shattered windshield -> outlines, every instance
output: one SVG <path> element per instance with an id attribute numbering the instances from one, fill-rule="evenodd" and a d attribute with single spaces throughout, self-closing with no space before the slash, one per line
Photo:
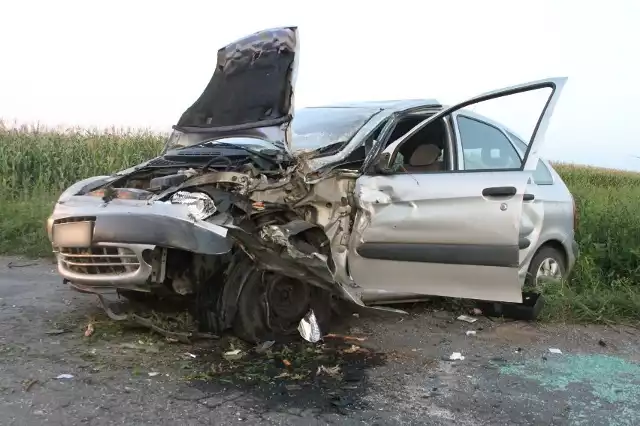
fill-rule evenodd
<path id="1" fill-rule="evenodd" d="M 313 150 L 338 143 L 347 143 L 379 110 L 371 108 L 323 107 L 319 108 L 306 108 L 296 111 L 292 123 L 292 147 L 294 151 L 302 149 Z"/>

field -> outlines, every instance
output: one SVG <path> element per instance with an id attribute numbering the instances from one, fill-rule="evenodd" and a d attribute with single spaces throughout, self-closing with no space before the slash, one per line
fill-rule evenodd
<path id="1" fill-rule="evenodd" d="M 545 311 L 548 319 L 606 323 L 619 322 L 635 322 L 640 320 L 640 185 L 640 174 L 588 167 L 560 164 L 555 166 L 577 199 L 580 220 L 577 234 L 581 255 L 571 281 L 547 289 L 547 307 Z M 0 124 L 0 254 L 21 254 L 34 257 L 50 255 L 50 246 L 45 235 L 44 222 L 60 192 L 73 182 L 86 177 L 109 173 L 129 167 L 154 156 L 160 151 L 163 137 L 151 133 L 115 130 L 94 132 L 82 130 L 56 131 L 36 128 L 4 129 Z"/>

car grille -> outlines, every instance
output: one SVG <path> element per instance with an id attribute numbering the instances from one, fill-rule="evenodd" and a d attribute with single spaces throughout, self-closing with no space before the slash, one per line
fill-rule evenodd
<path id="1" fill-rule="evenodd" d="M 75 222 L 91 221 L 95 222 L 96 218 L 95 216 L 78 216 L 76 217 L 72 217 L 57 219 L 54 222 L 54 224 L 59 224 Z"/>
<path id="2" fill-rule="evenodd" d="M 136 254 L 131 250 L 127 248 L 108 246 L 100 247 L 78 248 L 60 248 L 58 253 L 65 268 L 75 273 L 91 275 L 106 274 L 121 274 L 129 272 L 134 272 L 140 267 L 140 263 Z"/>

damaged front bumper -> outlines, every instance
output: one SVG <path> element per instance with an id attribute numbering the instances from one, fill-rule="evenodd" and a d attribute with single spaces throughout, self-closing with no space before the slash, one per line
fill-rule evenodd
<path id="1" fill-rule="evenodd" d="M 92 196 L 72 196 L 59 201 L 47 223 L 47 232 L 57 258 L 59 274 L 75 286 L 88 291 L 109 288 L 148 291 L 154 283 L 162 283 L 165 277 L 166 249 L 177 249 L 207 255 L 217 255 L 229 252 L 232 246 L 231 240 L 227 238 L 227 229 L 218 224 L 193 218 L 186 206 L 159 201 L 114 199 L 106 204 L 101 198 Z"/>

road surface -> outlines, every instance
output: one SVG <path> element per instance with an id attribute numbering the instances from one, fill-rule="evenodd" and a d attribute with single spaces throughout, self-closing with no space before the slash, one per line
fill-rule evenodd
<path id="1" fill-rule="evenodd" d="M 226 425 L 245 424 L 492 425 L 498 424 L 623 425 L 640 424 L 640 355 L 637 328 L 542 325 L 479 318 L 473 325 L 455 319 L 458 313 L 435 311 L 427 305 L 415 305 L 406 317 L 352 317 L 336 330 L 367 339 L 345 345 L 305 346 L 277 350 L 275 355 L 257 355 L 231 372 L 238 362 L 220 359 L 220 354 L 244 346 L 232 338 L 189 345 L 168 342 L 164 337 L 107 320 L 93 296 L 74 292 L 60 282 L 50 261 L 33 261 L 0 257 L 0 423 L 4 425 Z M 83 331 L 88 322 L 94 323 L 94 335 L 85 338 Z M 464 360 L 448 361 L 452 352 L 460 352 Z M 561 354 L 550 353 L 549 348 L 561 349 Z M 69 379 L 55 378 L 62 374 L 73 375 Z"/>

